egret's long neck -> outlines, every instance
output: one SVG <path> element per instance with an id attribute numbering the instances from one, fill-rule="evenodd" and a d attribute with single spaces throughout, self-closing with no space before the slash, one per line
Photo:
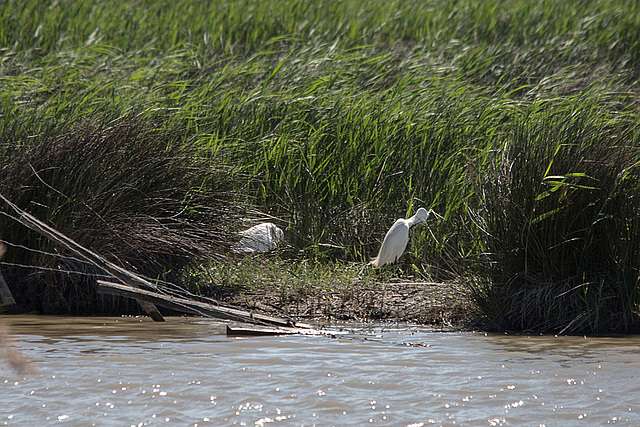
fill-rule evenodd
<path id="1" fill-rule="evenodd" d="M 422 222 L 417 216 L 418 215 L 414 215 L 407 220 L 409 227 L 410 228 L 411 228 L 418 224 Z"/>
<path id="2" fill-rule="evenodd" d="M 417 213 L 408 219 L 407 218 L 407 222 L 410 228 L 421 223 L 426 222 L 432 212 L 431 210 L 427 211 L 426 212 L 423 208 L 419 209 Z"/>

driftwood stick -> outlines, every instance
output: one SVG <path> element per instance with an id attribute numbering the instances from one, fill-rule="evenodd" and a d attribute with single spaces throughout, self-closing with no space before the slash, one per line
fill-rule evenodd
<path id="1" fill-rule="evenodd" d="M 30 229 L 65 247 L 72 252 L 88 261 L 124 282 L 129 284 L 134 287 L 144 286 L 153 289 L 154 285 L 143 278 L 129 271 L 110 262 L 94 252 L 80 245 L 73 240 L 24 211 L 0 194 L 0 198 L 4 201 L 15 211 L 21 216 L 17 220 Z M 164 321 L 163 317 L 155 305 L 146 301 L 138 300 L 138 302 L 145 312 L 155 321 Z"/>
<path id="2" fill-rule="evenodd" d="M 0 300 L 4 306 L 8 307 L 15 306 L 16 303 L 7 284 L 6 283 L 0 270 Z"/>
<path id="3" fill-rule="evenodd" d="M 296 324 L 289 319 L 282 318 L 255 313 L 239 309 L 221 306 L 158 293 L 121 284 L 98 280 L 98 292 L 102 294 L 108 294 L 128 297 L 146 301 L 178 311 L 193 314 L 201 315 L 223 319 L 237 321 L 259 325 L 284 327 L 309 328 L 309 325 L 301 324 Z"/>
<path id="4" fill-rule="evenodd" d="M 0 301 L 3 306 L 10 307 L 15 306 L 15 301 L 8 286 L 5 280 L 0 269 Z M 0 261 L 7 251 L 7 247 L 4 243 L 0 243 Z"/>

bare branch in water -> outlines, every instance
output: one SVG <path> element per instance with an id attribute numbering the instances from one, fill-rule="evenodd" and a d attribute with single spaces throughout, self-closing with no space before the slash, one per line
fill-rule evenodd
<path id="1" fill-rule="evenodd" d="M 13 370 L 19 373 L 28 373 L 33 371 L 31 363 L 20 351 L 15 345 L 15 340 L 11 335 L 8 327 L 4 324 L 0 324 L 0 359 L 5 359 Z"/>

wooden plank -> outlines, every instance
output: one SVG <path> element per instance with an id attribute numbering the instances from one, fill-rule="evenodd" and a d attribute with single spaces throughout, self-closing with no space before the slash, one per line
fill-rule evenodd
<path id="1" fill-rule="evenodd" d="M 250 336 L 266 336 L 289 335 L 298 334 L 303 329 L 293 328 L 277 328 L 257 327 L 258 326 L 251 327 L 245 327 L 231 326 L 227 325 L 227 336 L 241 337 Z"/>
<path id="2" fill-rule="evenodd" d="M 253 324 L 258 325 L 283 327 L 284 328 L 292 328 L 309 329 L 310 325 L 302 324 L 298 324 L 289 319 L 249 312 L 238 308 L 212 304 L 163 294 L 116 283 L 100 280 L 98 280 L 98 292 L 102 294 L 108 294 L 140 299 L 181 312 Z"/>
<path id="3" fill-rule="evenodd" d="M 227 335 L 234 337 L 263 336 L 294 335 L 294 334 L 311 335 L 322 335 L 334 337 L 340 335 L 346 335 L 348 332 L 326 330 L 303 327 L 291 327 L 287 328 L 279 327 L 248 326 L 236 325 L 227 325 Z"/>
<path id="4" fill-rule="evenodd" d="M 122 281 L 129 284 L 134 287 L 144 286 L 150 288 L 154 288 L 154 285 L 143 278 L 129 271 L 110 262 L 99 255 L 88 249 L 83 247 L 73 240 L 24 211 L 0 194 L 0 198 L 11 207 L 14 211 L 21 216 L 17 220 L 30 229 L 65 247 L 72 252 L 88 261 Z M 163 317 L 155 305 L 146 301 L 141 300 L 137 302 L 149 316 L 155 321 L 164 321 Z"/>

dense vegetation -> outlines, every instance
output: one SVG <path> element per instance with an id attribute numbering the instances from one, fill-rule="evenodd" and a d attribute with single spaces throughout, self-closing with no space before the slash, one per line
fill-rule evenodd
<path id="1" fill-rule="evenodd" d="M 575 332 L 638 331 L 640 260 L 639 142 L 640 5 L 625 1 L 490 0 L 486 1 L 283 1 L 54 1 L 50 3 L 8 0 L 0 5 L 0 190 L 5 196 L 87 244 L 157 277 L 162 265 L 173 272 L 223 253 L 230 233 L 240 228 L 239 217 L 255 211 L 278 219 L 290 245 L 289 256 L 318 260 L 364 261 L 374 255 L 383 234 L 396 217 L 412 214 L 420 205 L 437 210 L 445 218 L 415 231 L 402 267 L 436 280 L 464 280 L 494 328 Z M 26 239 L 9 219 L 1 218 L 0 237 L 11 243 Z M 203 247 L 203 237 L 217 245 Z M 143 256 L 149 245 L 152 257 Z"/>

